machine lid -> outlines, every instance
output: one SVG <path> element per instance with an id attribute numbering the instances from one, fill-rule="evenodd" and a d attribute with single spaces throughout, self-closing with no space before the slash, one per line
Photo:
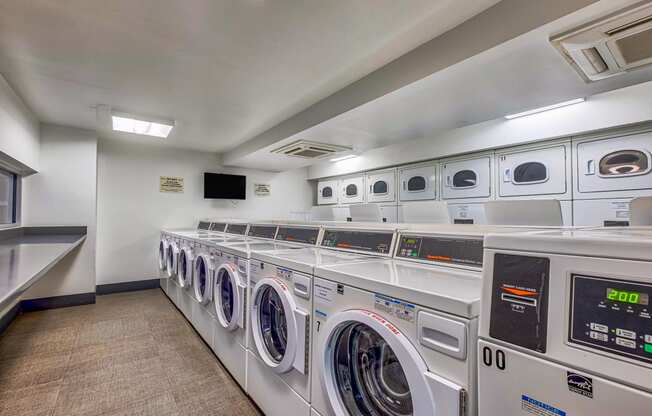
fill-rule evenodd
<path id="1" fill-rule="evenodd" d="M 371 256 L 310 247 L 295 249 L 289 249 L 261 252 L 263 251 L 256 251 L 252 252 L 252 258 L 293 270 L 307 274 L 313 274 L 314 269 L 317 265 L 338 264 L 370 260 Z"/>
<path id="2" fill-rule="evenodd" d="M 585 256 L 613 258 L 646 261 L 652 261 L 652 227 L 643 227 L 614 227 L 590 229 L 570 229 L 542 232 L 533 232 L 514 234 L 488 235 L 485 240 L 485 247 L 491 249 Z"/>
<path id="3" fill-rule="evenodd" d="M 481 272 L 454 268 L 390 260 L 378 259 L 353 263 L 335 265 L 317 266 L 314 273 L 316 277 L 320 277 L 334 282 L 393 297 L 412 303 L 467 318 L 478 316 L 480 312 L 480 301 L 482 286 Z"/>

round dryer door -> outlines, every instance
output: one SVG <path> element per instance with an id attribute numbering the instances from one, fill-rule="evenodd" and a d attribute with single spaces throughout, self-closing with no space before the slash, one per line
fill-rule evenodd
<path id="1" fill-rule="evenodd" d="M 325 345 L 320 345 L 322 372 L 322 382 L 333 411 L 337 416 L 350 415 L 414 416 L 438 415 L 426 377 L 428 370 L 424 361 L 410 341 L 395 327 L 381 316 L 365 310 L 351 310 L 338 313 L 329 318 L 324 328 L 327 334 Z"/>
<path id="2" fill-rule="evenodd" d="M 212 263 L 211 256 L 207 254 L 201 254 L 196 257 L 194 268 L 194 284 L 193 282 L 195 297 L 199 303 L 204 304 L 208 303 L 211 299 L 212 289 Z"/>
<path id="3" fill-rule="evenodd" d="M 187 288 L 192 285 L 193 269 L 193 261 L 194 259 L 192 249 L 188 247 L 183 247 L 180 252 L 178 258 L 178 267 L 177 271 L 178 281 L 179 285 L 183 288 Z"/>
<path id="4" fill-rule="evenodd" d="M 242 328 L 244 323 L 245 291 L 246 287 L 238 270 L 232 263 L 224 263 L 215 271 L 215 284 L 213 294 L 215 302 L 215 307 L 218 320 L 221 326 L 231 331 L 239 327 Z"/>
<path id="5" fill-rule="evenodd" d="M 176 242 L 170 242 L 167 252 L 166 261 L 166 270 L 168 277 L 172 278 L 177 276 L 178 266 L 179 247 Z"/>
<path id="6" fill-rule="evenodd" d="M 304 374 L 307 372 L 305 356 L 306 340 L 305 328 L 309 318 L 307 314 L 297 310 L 295 301 L 288 287 L 284 281 L 276 278 L 264 278 L 255 285 L 252 295 L 252 331 L 257 351 L 264 362 L 277 373 L 284 373 L 289 371 L 293 368 Z"/>
<path id="7" fill-rule="evenodd" d="M 167 264 L 167 259 L 168 243 L 167 239 L 163 238 L 159 241 L 158 256 L 159 266 L 160 270 L 166 270 Z"/>

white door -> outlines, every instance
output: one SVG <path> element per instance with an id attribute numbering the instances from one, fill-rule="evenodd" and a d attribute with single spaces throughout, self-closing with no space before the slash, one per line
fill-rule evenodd
<path id="1" fill-rule="evenodd" d="M 369 173 L 366 178 L 367 202 L 392 202 L 396 200 L 395 178 L 396 174 L 395 170 L 388 170 L 388 171 Z"/>
<path id="2" fill-rule="evenodd" d="M 329 180 L 327 181 L 319 181 L 317 189 L 318 191 L 318 205 L 333 204 L 337 204 L 339 192 L 338 191 L 338 180 Z"/>
<path id="3" fill-rule="evenodd" d="M 548 148 L 533 150 L 527 150 L 510 153 L 505 153 L 498 155 L 498 170 L 499 174 L 498 183 L 500 197 L 506 197 L 536 195 L 548 195 L 563 194 L 567 193 L 566 152 L 566 147 L 561 145 Z"/>
<path id="4" fill-rule="evenodd" d="M 578 181 L 578 189 L 580 193 L 632 190 L 652 189 L 652 133 L 644 133 L 621 137 L 579 143 L 577 147 Z"/>
<path id="5" fill-rule="evenodd" d="M 442 164 L 442 199 L 471 198 L 485 198 L 490 196 L 491 172 L 490 166 L 491 160 L 489 156 L 480 158 L 446 163 Z"/>
<path id="6" fill-rule="evenodd" d="M 433 164 L 428 166 L 412 167 L 404 168 L 399 170 L 399 196 L 401 201 L 430 200 L 436 198 L 436 168 Z"/>
<path id="7" fill-rule="evenodd" d="M 353 177 L 342 178 L 340 181 L 340 194 L 339 203 L 343 204 L 360 203 L 364 202 L 365 194 L 365 190 L 364 186 L 365 180 L 364 176 L 351 176 Z"/>

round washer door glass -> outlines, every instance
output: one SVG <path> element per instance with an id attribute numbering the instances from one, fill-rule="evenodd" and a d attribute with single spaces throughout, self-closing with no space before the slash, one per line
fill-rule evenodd
<path id="1" fill-rule="evenodd" d="M 217 278 L 218 280 L 218 291 L 219 304 L 225 319 L 229 323 L 232 321 L 234 308 L 234 296 L 236 296 L 236 288 L 233 287 L 232 283 L 227 271 L 225 269 L 221 269 Z"/>
<path id="2" fill-rule="evenodd" d="M 179 253 L 179 274 L 180 278 L 184 280 L 187 279 L 188 274 L 187 273 L 187 261 L 186 252 L 187 251 L 183 250 Z"/>
<path id="3" fill-rule="evenodd" d="M 286 316 L 281 299 L 275 289 L 270 286 L 266 286 L 260 295 L 259 300 L 259 330 L 267 352 L 272 360 L 279 364 L 285 355 L 287 344 L 287 336 L 288 330 Z"/>
<path id="4" fill-rule="evenodd" d="M 333 373 L 336 379 L 336 386 L 343 404 L 352 415 L 386 416 L 413 415 L 412 397 L 405 374 L 401 365 L 389 344 L 372 328 L 362 323 L 352 322 L 344 327 L 339 333 L 333 344 Z"/>
<path id="5" fill-rule="evenodd" d="M 206 293 L 206 285 L 207 275 L 206 264 L 202 257 L 198 257 L 197 260 L 199 262 L 197 271 L 198 273 L 198 281 L 199 285 L 198 289 L 202 295 Z"/>

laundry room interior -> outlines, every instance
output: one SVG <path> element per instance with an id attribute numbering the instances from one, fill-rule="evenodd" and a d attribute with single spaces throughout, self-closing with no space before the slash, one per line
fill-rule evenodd
<path id="1" fill-rule="evenodd" d="M 107 1 L 0 0 L 0 416 L 251 415 L 282 416 L 643 416 L 652 413 L 652 0 L 438 0 L 267 1 L 261 0 Z"/>

